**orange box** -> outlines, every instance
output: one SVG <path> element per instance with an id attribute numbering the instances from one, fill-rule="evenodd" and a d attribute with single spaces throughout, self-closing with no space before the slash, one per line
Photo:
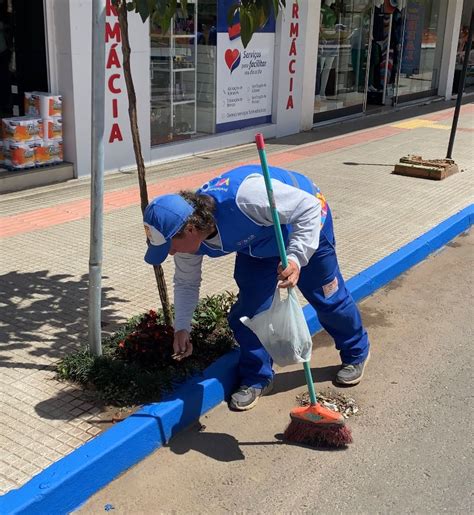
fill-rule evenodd
<path id="1" fill-rule="evenodd" d="M 34 91 L 32 92 L 25 92 L 24 100 L 25 112 L 26 114 L 34 116 L 39 116 L 42 118 L 46 118 L 60 116 L 62 115 L 62 95 L 53 95 L 47 92 L 42 92 Z"/>
<path id="2" fill-rule="evenodd" d="M 62 116 L 62 97 L 57 95 L 53 95 L 55 96 L 51 96 L 47 97 L 47 116 L 51 117 L 55 117 Z M 41 116 L 44 116 L 43 112 Z"/>
<path id="3" fill-rule="evenodd" d="M 27 168 L 35 166 L 35 149 L 36 143 L 9 143 L 9 150 L 11 167 L 15 169 L 20 169 Z"/>
<path id="4" fill-rule="evenodd" d="M 2 118 L 2 125 L 3 139 L 12 142 L 31 142 L 37 139 L 40 135 L 40 125 L 41 119 L 34 117 L 23 116 L 23 117 Z"/>
<path id="5" fill-rule="evenodd" d="M 40 116 L 40 99 L 39 95 L 35 92 L 24 92 L 24 110 L 26 115 L 31 116 Z"/>
<path id="6" fill-rule="evenodd" d="M 11 155 L 9 147 L 8 142 L 3 142 L 3 165 L 8 168 L 9 167 L 11 167 Z"/>
<path id="7" fill-rule="evenodd" d="M 62 118 L 58 117 L 44 119 L 40 121 L 39 137 L 44 139 L 45 141 L 52 140 L 62 140 Z"/>
<path id="8" fill-rule="evenodd" d="M 35 149 L 35 164 L 40 165 L 58 162 L 63 162 L 63 147 L 62 140 L 55 140 L 57 141 L 43 142 L 41 141 L 36 144 Z"/>

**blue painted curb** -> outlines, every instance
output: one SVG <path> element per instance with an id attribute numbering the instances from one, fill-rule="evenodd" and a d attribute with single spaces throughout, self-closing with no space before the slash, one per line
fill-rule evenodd
<path id="1" fill-rule="evenodd" d="M 469 229 L 474 222 L 474 203 L 467 207 L 398 250 L 387 256 L 347 281 L 346 286 L 356 302 L 370 295 L 424 259 L 429 255 L 442 247 L 458 235 Z M 303 309 L 311 334 L 318 332 L 322 327 L 312 306 L 306 305 Z"/>
<path id="2" fill-rule="evenodd" d="M 1 515 L 26 514 L 65 514 L 78 507 L 117 476 L 166 443 L 171 437 L 228 397 L 236 385 L 239 352 L 235 350 L 220 358 L 204 371 L 202 375 L 189 380 L 161 402 L 148 405 L 44 470 L 19 489 L 11 491 L 0 498 L 0 511 Z M 356 301 L 371 294 L 469 228 L 474 223 L 474 203 L 426 233 L 349 280 L 347 286 Z M 322 329 L 312 306 L 306 306 L 303 311 L 312 334 Z"/>

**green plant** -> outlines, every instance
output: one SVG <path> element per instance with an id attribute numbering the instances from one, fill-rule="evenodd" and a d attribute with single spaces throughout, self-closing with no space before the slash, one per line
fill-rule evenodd
<path id="1" fill-rule="evenodd" d="M 236 295 L 227 291 L 224 293 L 205 297 L 199 302 L 192 321 L 194 327 L 204 332 L 211 332 L 217 328 L 227 324 L 227 315 L 236 300 Z"/>
<path id="2" fill-rule="evenodd" d="M 106 403 L 118 406 L 131 405 L 158 400 L 166 393 L 170 392 L 176 384 L 201 371 L 219 357 L 229 351 L 235 344 L 232 333 L 227 323 L 227 315 L 236 298 L 234 294 L 227 292 L 219 295 L 209 296 L 201 300 L 196 310 L 191 332 L 194 348 L 193 356 L 179 362 L 172 359 L 173 349 L 173 328 L 165 324 L 163 313 L 153 311 L 133 317 L 109 337 L 103 340 L 103 356 L 93 356 L 87 347 L 65 357 L 57 364 L 57 378 L 78 383 L 87 389 L 94 391 L 97 397 Z"/>

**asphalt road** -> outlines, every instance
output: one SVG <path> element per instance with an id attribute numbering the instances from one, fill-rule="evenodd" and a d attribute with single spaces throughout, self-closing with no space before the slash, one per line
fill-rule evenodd
<path id="1" fill-rule="evenodd" d="M 361 310 L 372 341 L 371 360 L 362 384 L 343 392 L 354 397 L 360 407 L 360 414 L 350 420 L 355 442 L 345 451 L 324 451 L 283 444 L 279 438 L 288 420 L 288 412 L 295 404 L 295 395 L 304 391 L 304 377 L 299 368 L 286 368 L 277 374 L 275 393 L 261 399 L 257 407 L 246 413 L 232 413 L 222 404 L 200 420 L 206 429 L 191 428 L 100 491 L 83 506 L 79 513 L 104 513 L 105 504 L 112 504 L 114 514 L 275 513 L 473 513 L 472 383 L 473 305 L 473 276 L 474 236 L 472 232 L 456 239 L 443 249 L 362 303 Z M 327 335 L 316 336 L 313 369 L 318 388 L 333 387 L 331 380 L 337 368 L 338 356 Z"/>

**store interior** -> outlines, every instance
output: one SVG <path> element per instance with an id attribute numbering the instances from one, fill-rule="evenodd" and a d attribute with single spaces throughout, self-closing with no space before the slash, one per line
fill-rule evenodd
<path id="1" fill-rule="evenodd" d="M 215 105 L 217 18 L 217 0 L 188 0 L 186 14 L 178 8 L 178 14 L 174 17 L 169 30 L 164 33 L 159 25 L 152 20 L 150 26 L 151 59 L 150 64 L 151 88 L 151 146 L 193 138 L 215 132 Z"/>
<path id="2" fill-rule="evenodd" d="M 48 92 L 48 83 L 44 15 L 43 1 L 17 0 L 0 0 L 0 125 L 3 119 L 25 115 L 25 92 L 36 91 Z M 9 170 L 2 158 L 0 164 L 0 173 L 7 174 Z M 2 151 L 8 145 L 6 136 L 2 134 Z"/>
<path id="3" fill-rule="evenodd" d="M 314 123 L 329 119 L 392 106 L 417 99 L 437 95 L 448 0 L 322 0 L 314 108 Z"/>

